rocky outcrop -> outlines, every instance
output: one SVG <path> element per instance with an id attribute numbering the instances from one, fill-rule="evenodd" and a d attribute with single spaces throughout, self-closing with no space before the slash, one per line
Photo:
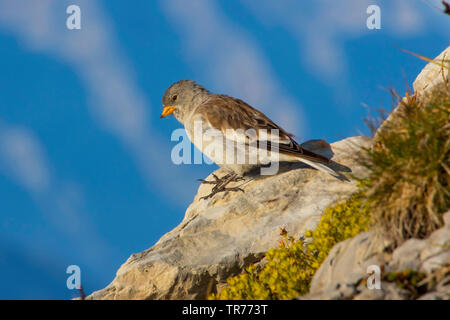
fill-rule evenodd
<path id="1" fill-rule="evenodd" d="M 243 187 L 245 192 L 230 192 L 219 194 L 208 200 L 199 199 L 209 193 L 211 186 L 201 185 L 193 202 L 189 207 L 181 224 L 166 234 L 151 248 L 143 252 L 132 255 L 121 267 L 112 283 L 104 289 L 93 293 L 87 298 L 94 299 L 204 299 L 208 292 L 219 290 L 225 283 L 228 277 L 241 273 L 245 266 L 260 261 L 264 256 L 268 249 L 276 247 L 280 237 L 280 228 L 286 228 L 289 234 L 298 238 L 303 235 L 306 229 L 314 229 L 324 209 L 331 204 L 349 197 L 356 190 L 355 181 L 341 181 L 331 176 L 299 164 L 285 164 L 277 175 L 256 178 L 250 181 L 245 181 Z M 332 167 L 343 172 L 351 170 L 354 175 L 364 175 L 363 170 L 354 160 L 361 146 L 370 144 L 370 139 L 362 137 L 353 137 L 334 143 L 330 147 L 322 141 L 312 141 L 304 146 L 323 154 L 334 152 Z M 223 175 L 220 169 L 215 172 L 219 177 Z"/>
<path id="2" fill-rule="evenodd" d="M 442 65 L 450 66 L 450 46 L 449 46 L 431 62 L 426 65 L 418 75 L 413 83 L 414 98 L 421 100 L 425 99 L 436 87 L 445 87 L 450 89 L 449 70 Z M 384 129 L 388 123 L 392 122 L 402 110 L 401 103 L 399 103 L 377 130 L 377 133 Z M 407 97 L 403 97 L 403 101 L 406 101 Z M 375 134 L 375 141 L 377 137 Z"/>
<path id="3" fill-rule="evenodd" d="M 311 284 L 310 294 L 299 298 L 304 299 L 407 299 L 411 298 L 411 293 L 391 282 L 385 280 L 381 281 L 380 289 L 369 289 L 365 282 L 369 276 L 367 272 L 369 266 L 374 265 L 379 267 L 383 274 L 408 270 L 412 270 L 426 274 L 429 278 L 424 281 L 430 286 L 428 293 L 414 298 L 425 299 L 450 299 L 450 211 L 444 215 L 445 226 L 433 232 L 427 239 L 410 239 L 397 248 L 392 252 L 388 251 L 389 241 L 378 235 L 373 231 L 366 232 L 338 244 L 334 247 L 315 275 Z"/>
<path id="4" fill-rule="evenodd" d="M 411 293 L 401 288 L 394 283 L 386 281 L 381 281 L 381 289 L 368 289 L 364 281 L 368 278 L 367 268 L 372 265 L 379 266 L 384 274 L 391 272 L 399 272 L 405 270 L 412 270 L 426 274 L 428 278 L 424 280 L 430 288 L 426 294 L 413 298 L 424 299 L 450 299 L 450 212 L 444 214 L 445 225 L 431 234 L 427 239 L 410 239 L 391 252 L 389 240 L 377 234 L 373 231 L 366 232 L 338 244 L 334 247 L 313 278 L 309 295 L 300 297 L 300 299 L 411 299 Z M 429 63 L 418 76 L 413 84 L 415 99 L 424 99 L 437 87 L 446 87 L 450 89 L 448 69 L 442 67 L 442 62 L 446 61 L 448 67 L 450 63 L 450 46 L 434 59 L 436 63 Z M 386 121 L 394 121 L 401 106 L 397 106 Z M 383 130 L 383 125 L 377 130 Z"/>
<path id="5" fill-rule="evenodd" d="M 90 295 L 87 299 L 203 299 L 211 292 L 215 292 L 224 287 L 227 278 L 241 273 L 247 265 L 261 261 L 268 249 L 276 247 L 280 236 L 280 228 L 285 228 L 292 237 L 301 238 L 306 229 L 314 229 L 325 208 L 341 200 L 347 199 L 356 189 L 355 180 L 342 181 L 299 163 L 295 164 L 284 164 L 277 175 L 254 178 L 234 185 L 243 188 L 245 192 L 231 192 L 216 195 L 208 200 L 199 199 L 210 192 L 210 185 L 201 185 L 193 202 L 186 211 L 183 221 L 173 230 L 164 235 L 156 244 L 147 250 L 133 255 L 120 267 L 115 278 L 109 286 Z M 309 294 L 300 299 L 412 299 L 410 292 L 385 279 L 381 283 L 381 289 L 368 289 L 365 283 L 368 266 L 379 266 L 383 273 L 410 269 L 422 272 L 433 279 L 426 279 L 431 286 L 426 294 L 421 295 L 419 299 L 450 299 L 450 211 L 444 215 L 445 225 L 426 239 L 410 239 L 394 250 L 388 240 L 372 231 L 365 232 L 336 245 L 313 278 Z M 312 141 L 305 144 L 306 148 L 321 154 L 332 155 L 333 169 L 360 177 L 366 173 L 356 162 L 360 148 L 370 146 L 372 140 L 362 137 L 353 137 L 334 143 L 330 146 L 323 141 Z M 430 62 L 414 82 L 415 96 L 420 98 L 437 85 L 448 85 L 448 70 Z M 450 58 L 450 46 L 437 58 L 442 60 Z M 392 121 L 399 110 L 395 110 L 386 121 Z M 219 169 L 214 173 L 220 177 L 224 173 Z"/>
<path id="6" fill-rule="evenodd" d="M 416 95 L 422 96 L 426 94 L 435 87 L 444 85 L 448 87 L 450 85 L 449 78 L 449 69 L 444 67 L 445 65 L 450 66 L 450 45 L 434 59 L 434 63 L 427 64 L 417 77 L 413 83 L 413 88 Z"/>

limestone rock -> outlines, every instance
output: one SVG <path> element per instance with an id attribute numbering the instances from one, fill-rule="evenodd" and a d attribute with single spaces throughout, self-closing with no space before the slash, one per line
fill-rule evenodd
<path id="1" fill-rule="evenodd" d="M 249 264 L 261 262 L 267 250 L 277 246 L 280 228 L 286 228 L 290 235 L 300 239 L 306 229 L 314 229 L 324 209 L 334 203 L 348 198 L 356 189 L 356 181 L 344 182 L 300 164 L 286 164 L 277 175 L 254 178 L 234 185 L 244 187 L 245 193 L 235 192 L 216 195 L 212 199 L 204 200 L 199 199 L 210 192 L 210 185 L 201 185 L 181 224 L 166 234 L 152 247 L 145 251 L 133 255 L 120 267 L 114 280 L 105 288 L 90 295 L 87 299 L 203 299 L 211 292 L 222 289 L 229 277 L 240 273 Z M 430 291 L 418 299 L 450 299 L 450 211 L 444 215 L 445 225 L 431 234 L 427 239 L 409 239 L 391 253 L 389 241 L 372 231 L 366 232 L 338 244 L 333 248 L 313 278 L 309 294 L 298 299 L 410 299 L 410 292 L 400 288 L 394 283 L 382 280 L 380 289 L 368 290 L 365 281 L 368 277 L 367 266 L 378 265 L 383 272 L 411 269 L 426 273 L 428 283 L 433 284 Z M 360 177 L 366 174 L 364 168 L 358 166 L 356 159 L 361 146 L 368 147 L 372 142 L 369 138 L 353 137 L 329 145 L 321 140 L 310 141 L 304 144 L 305 148 L 329 156 L 334 154 L 332 168 L 344 172 L 350 168 L 353 174 Z M 448 70 L 430 62 L 414 81 L 415 98 L 421 99 L 433 88 L 440 85 L 448 85 Z M 450 47 L 438 56 L 435 60 L 450 59 Z M 378 131 L 395 118 L 400 108 L 397 107 Z M 220 177 L 224 173 L 219 169 L 214 173 Z"/>
<path id="2" fill-rule="evenodd" d="M 389 247 L 388 239 L 382 239 L 372 231 L 364 233 L 336 245 L 331 251 L 329 255 L 317 272 L 312 280 L 310 293 L 301 299 L 407 299 L 409 294 L 394 284 L 383 281 L 381 290 L 369 290 L 363 282 L 369 277 L 365 269 L 372 264 L 382 266 L 384 272 L 401 271 L 408 269 L 424 272 L 430 277 L 437 277 L 435 288 L 419 299 L 450 299 L 450 211 L 444 215 L 445 225 L 431 234 L 427 239 L 409 239 L 391 253 L 387 253 L 385 249 Z M 438 64 L 429 63 L 417 77 L 413 84 L 415 97 L 419 99 L 426 99 L 427 94 L 431 92 L 436 86 L 449 86 L 449 71 Z M 444 59 L 450 66 L 450 46 L 433 60 L 441 64 Z M 379 128 L 378 133 L 388 124 L 395 120 L 397 113 L 402 112 L 398 105 L 386 121 Z M 435 276 L 440 273 L 444 273 L 444 276 Z"/>
<path id="3" fill-rule="evenodd" d="M 409 239 L 391 253 L 385 252 L 389 245 L 389 241 L 379 236 L 373 231 L 362 233 L 335 246 L 314 276 L 311 284 L 310 293 L 301 299 L 409 299 L 409 293 L 392 283 L 381 281 L 381 290 L 367 288 L 364 282 L 370 275 L 366 272 L 369 265 L 378 265 L 383 272 L 403 271 L 409 269 L 425 273 L 429 277 L 438 278 L 433 290 L 419 299 L 450 299 L 450 211 L 443 215 L 445 224 L 442 228 L 435 231 L 426 239 Z"/>
<path id="4" fill-rule="evenodd" d="M 314 276 L 311 285 L 309 295 L 304 298 L 313 299 L 350 299 L 358 293 L 357 288 L 362 279 L 367 278 L 367 267 L 371 265 L 381 265 L 385 262 L 383 250 L 390 244 L 386 240 L 379 237 L 372 231 L 368 231 L 335 245 L 323 263 Z M 372 295 L 378 295 L 377 289 L 374 291 L 370 298 L 377 298 Z"/>
<path id="5" fill-rule="evenodd" d="M 418 94 L 418 95 L 422 95 L 430 91 L 433 87 L 444 85 L 442 84 L 449 85 L 449 70 L 441 66 L 444 61 L 444 65 L 450 65 L 450 45 L 433 60 L 437 63 L 428 63 L 425 67 L 416 78 L 413 84 L 414 92 Z"/>
<path id="6" fill-rule="evenodd" d="M 289 234 L 297 238 L 303 235 L 306 229 L 314 229 L 324 209 L 335 202 L 348 198 L 356 189 L 355 181 L 346 182 L 298 163 L 285 165 L 277 175 L 254 178 L 243 186 L 245 192 L 229 192 L 216 195 L 211 199 L 201 201 L 200 197 L 210 193 L 211 185 L 201 185 L 193 202 L 187 209 L 184 220 L 173 230 L 164 235 L 154 246 L 143 252 L 134 254 L 120 267 L 115 278 L 109 286 L 90 295 L 87 299 L 204 299 L 209 292 L 222 288 L 228 277 L 241 273 L 245 266 L 261 261 L 268 249 L 278 246 L 280 228 L 285 227 Z M 364 169 L 358 166 L 355 159 L 361 146 L 369 146 L 370 139 L 362 137 L 353 137 L 331 144 L 331 150 L 334 154 L 332 168 L 343 170 L 350 167 L 354 175 L 364 175 Z M 325 152 L 326 143 L 322 141 L 315 141 L 305 145 L 317 152 Z M 215 172 L 218 176 L 224 175 L 220 169 Z"/>
<path id="7" fill-rule="evenodd" d="M 414 94 L 415 98 L 421 101 L 435 88 L 439 86 L 445 86 L 450 89 L 449 70 L 442 67 L 442 64 L 450 66 L 450 45 L 434 59 L 434 63 L 428 63 L 416 78 L 413 84 Z M 400 102 L 384 122 L 379 127 L 375 136 L 375 140 L 377 139 L 378 133 L 396 118 L 398 113 L 402 110 Z M 406 102 L 406 97 L 402 100 Z"/>

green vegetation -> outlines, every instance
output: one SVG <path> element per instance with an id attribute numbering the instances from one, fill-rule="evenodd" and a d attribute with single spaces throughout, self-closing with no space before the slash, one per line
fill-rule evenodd
<path id="1" fill-rule="evenodd" d="M 418 101 L 414 95 L 399 100 L 398 108 L 377 132 L 372 147 L 362 150 L 359 161 L 367 169 L 368 175 L 360 181 L 358 191 L 349 199 L 326 209 L 316 229 L 305 233 L 307 241 L 292 239 L 283 228 L 279 247 L 268 251 L 263 266 L 250 265 L 243 274 L 227 279 L 228 286 L 219 293 L 210 295 L 209 299 L 288 299 L 308 293 L 312 277 L 325 259 L 334 245 L 367 230 L 371 226 L 391 239 L 394 247 L 409 238 L 424 238 L 443 224 L 442 215 L 450 206 L 450 89 L 440 88 Z M 396 283 L 408 289 L 414 297 L 423 289 L 419 283 L 425 275 L 409 270 L 386 274 L 384 280 Z"/>
<path id="2" fill-rule="evenodd" d="M 369 174 L 367 181 L 365 194 L 371 215 L 377 228 L 387 235 L 397 244 L 413 237 L 418 238 L 424 238 L 442 225 L 442 215 L 450 206 L 450 91 L 446 89 L 439 89 L 418 101 L 415 96 L 408 96 L 400 101 L 396 111 L 377 133 L 374 145 L 366 150 L 360 162 L 367 167 Z"/>
<path id="3" fill-rule="evenodd" d="M 311 279 L 334 245 L 339 242 L 352 237 L 359 233 L 368 229 L 370 218 L 362 197 L 363 193 L 359 191 L 346 201 L 326 209 L 315 231 L 307 231 L 305 235 L 311 241 L 296 240 L 288 236 L 286 230 L 281 230 L 282 239 L 278 248 L 269 250 L 266 255 L 267 262 L 260 270 L 255 266 L 251 266 L 246 269 L 246 273 L 228 279 L 228 286 L 219 293 L 211 295 L 209 299 L 289 299 L 308 292 Z"/>

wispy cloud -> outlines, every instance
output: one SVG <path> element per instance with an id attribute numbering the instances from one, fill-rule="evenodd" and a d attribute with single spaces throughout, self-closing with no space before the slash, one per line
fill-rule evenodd
<path id="1" fill-rule="evenodd" d="M 28 191 L 33 201 L 37 204 L 48 223 L 56 228 L 59 233 L 71 243 L 79 255 L 90 260 L 95 265 L 100 267 L 105 266 L 105 258 L 109 258 L 112 252 L 108 246 L 95 230 L 84 207 L 84 199 L 82 189 L 74 182 L 62 180 L 52 172 L 52 166 L 48 159 L 44 147 L 35 134 L 28 128 L 6 124 L 0 120 L 0 172 Z M 28 243 L 28 246 L 35 247 L 37 242 Z M 22 242 L 21 238 L 15 240 Z"/>
<path id="2" fill-rule="evenodd" d="M 186 50 L 186 60 L 195 65 L 197 77 L 205 80 L 207 87 L 209 83 L 222 93 L 227 93 L 241 98 L 263 111 L 287 130 L 291 130 L 298 136 L 303 136 L 307 131 L 302 109 L 299 102 L 294 100 L 283 88 L 275 73 L 271 68 L 270 64 L 256 41 L 237 25 L 231 22 L 218 6 L 219 2 L 203 0 L 190 1 L 188 6 L 181 0 L 164 0 L 159 2 L 169 21 L 173 22 L 183 41 L 182 45 Z"/>
<path id="3" fill-rule="evenodd" d="M 5 0 L 0 3 L 0 28 L 14 34 L 26 48 L 56 57 L 69 64 L 79 76 L 87 90 L 90 110 L 100 126 L 115 136 L 132 156 L 150 188 L 158 184 L 158 191 L 169 195 L 178 190 L 178 204 L 184 204 L 191 199 L 194 185 L 185 183 L 189 179 L 179 180 L 180 168 L 165 170 L 170 162 L 170 146 L 167 137 L 162 137 L 148 125 L 152 110 L 148 100 L 135 83 L 133 71 L 116 42 L 112 23 L 103 12 L 99 2 L 94 0 L 81 0 L 76 3 L 81 7 L 83 23 L 81 30 L 71 31 L 66 29 L 65 18 L 65 9 L 74 1 L 50 1 Z M 192 172 L 192 181 L 196 172 Z M 176 205 L 177 201 L 169 204 Z"/>
<path id="4" fill-rule="evenodd" d="M 329 85 L 338 86 L 345 85 L 345 79 L 350 61 L 346 58 L 345 47 L 347 41 L 371 34 L 377 31 L 371 31 L 366 28 L 367 15 L 366 10 L 369 5 L 376 4 L 381 8 L 382 29 L 396 36 L 407 37 L 421 34 L 430 29 L 448 39 L 449 35 L 446 28 L 441 25 L 446 17 L 435 10 L 431 9 L 424 13 L 423 8 L 428 8 L 422 1 L 398 0 L 373 1 L 367 0 L 332 1 L 328 0 L 304 1 L 262 1 L 242 0 L 245 5 L 262 23 L 281 26 L 296 38 L 300 48 L 299 56 L 305 67 L 311 71 L 320 80 Z"/>
<path id="5" fill-rule="evenodd" d="M 5 167 L 9 168 L 5 173 L 16 180 L 18 184 L 23 186 L 32 193 L 43 193 L 47 190 L 51 184 L 51 180 L 47 162 L 42 152 L 42 147 L 36 137 L 27 128 L 9 127 L 3 125 L 0 128 L 0 159 L 2 159 Z"/>

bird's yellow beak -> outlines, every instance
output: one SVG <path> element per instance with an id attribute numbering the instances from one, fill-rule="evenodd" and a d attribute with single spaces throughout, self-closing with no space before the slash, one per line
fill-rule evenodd
<path id="1" fill-rule="evenodd" d="M 173 113 L 175 109 L 174 107 L 170 106 L 165 106 L 163 109 L 162 113 L 161 114 L 160 118 L 163 118 Z"/>

